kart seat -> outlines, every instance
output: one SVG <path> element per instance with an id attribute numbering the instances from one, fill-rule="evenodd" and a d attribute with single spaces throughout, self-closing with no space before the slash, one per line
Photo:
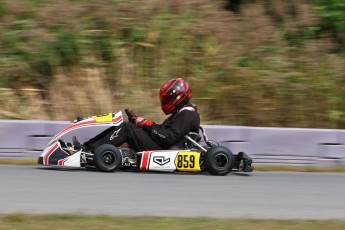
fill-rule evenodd
<path id="1" fill-rule="evenodd" d="M 200 142 L 201 138 L 201 136 L 197 133 L 193 132 L 189 132 L 184 138 L 173 145 L 168 149 L 173 150 L 177 150 L 188 149 L 192 148 L 193 144 L 191 141 L 186 138 L 186 136 L 187 136 L 196 142 Z"/>

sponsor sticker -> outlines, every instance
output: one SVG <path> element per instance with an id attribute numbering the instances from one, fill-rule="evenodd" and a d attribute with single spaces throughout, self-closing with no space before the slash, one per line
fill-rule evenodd
<path id="1" fill-rule="evenodd" d="M 113 114 L 111 113 L 102 115 L 94 116 L 93 115 L 93 119 L 97 122 L 112 122 Z"/>
<path id="2" fill-rule="evenodd" d="M 160 151 L 155 151 L 151 152 L 151 155 L 149 161 L 148 169 L 150 170 L 157 171 L 172 172 L 176 170 L 176 168 L 174 162 L 175 156 L 176 158 L 177 151 L 169 151 L 164 150 Z"/>
<path id="3" fill-rule="evenodd" d="M 170 162 L 170 158 L 171 157 L 167 158 L 164 156 L 154 156 L 153 158 L 153 162 L 155 162 L 157 164 L 161 166 L 163 166 L 168 163 Z"/>
<path id="4" fill-rule="evenodd" d="M 122 128 L 119 129 L 114 131 L 112 135 L 110 136 L 110 140 L 112 140 L 117 137 L 118 137 L 118 134 L 121 129 Z"/>

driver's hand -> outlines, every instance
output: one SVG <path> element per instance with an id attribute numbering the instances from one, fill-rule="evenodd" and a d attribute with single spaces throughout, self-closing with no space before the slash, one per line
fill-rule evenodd
<path id="1" fill-rule="evenodd" d="M 136 114 L 132 111 L 134 110 L 126 109 L 125 110 L 125 111 L 128 117 L 128 120 L 133 123 L 138 127 L 146 129 L 150 128 L 154 123 L 154 122 L 148 120 L 140 116 L 134 115 Z"/>

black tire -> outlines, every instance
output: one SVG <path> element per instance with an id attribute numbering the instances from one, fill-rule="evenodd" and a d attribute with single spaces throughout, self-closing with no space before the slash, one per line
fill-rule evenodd
<path id="1" fill-rule="evenodd" d="M 99 171 L 106 172 L 112 172 L 118 169 L 122 164 L 122 157 L 121 153 L 118 148 L 112 145 L 108 144 L 104 144 L 100 146 L 99 146 L 94 153 L 94 163 L 96 167 Z"/>
<path id="2" fill-rule="evenodd" d="M 205 158 L 204 162 L 206 171 L 213 175 L 225 175 L 229 173 L 232 169 L 233 168 L 235 163 L 235 159 L 233 153 L 227 148 L 223 146 L 213 146 L 213 147 L 209 149 L 205 155 Z"/>

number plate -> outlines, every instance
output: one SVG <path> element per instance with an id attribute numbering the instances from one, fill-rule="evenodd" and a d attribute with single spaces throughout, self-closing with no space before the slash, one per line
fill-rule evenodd
<path id="1" fill-rule="evenodd" d="M 180 171 L 187 171 L 191 172 L 195 171 L 196 172 L 201 171 L 199 163 L 200 155 L 200 153 L 198 152 L 178 152 L 174 162 L 177 170 Z"/>

